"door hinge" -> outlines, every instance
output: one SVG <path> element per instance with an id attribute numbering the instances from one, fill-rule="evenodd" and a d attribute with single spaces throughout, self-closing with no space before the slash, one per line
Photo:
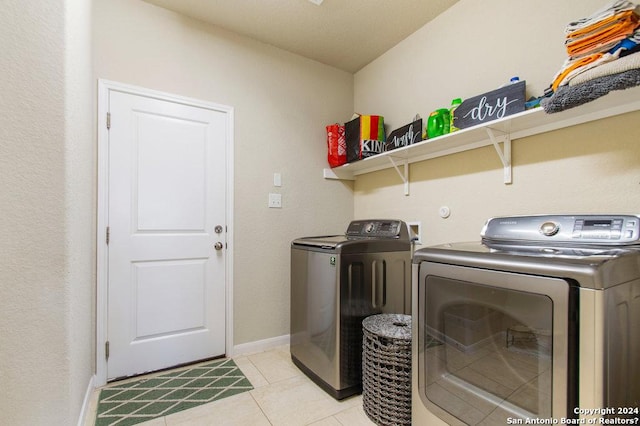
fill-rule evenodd
<path id="1" fill-rule="evenodd" d="M 110 129 L 111 125 L 111 113 L 109 112 L 107 112 L 106 119 L 106 125 L 107 129 Z"/>
<path id="2" fill-rule="evenodd" d="M 106 229 L 106 243 L 108 246 L 110 239 L 110 227 L 107 226 Z"/>
<path id="3" fill-rule="evenodd" d="M 106 341 L 105 344 L 105 357 L 108 361 L 109 358 L 110 352 L 110 345 L 109 341 Z"/>

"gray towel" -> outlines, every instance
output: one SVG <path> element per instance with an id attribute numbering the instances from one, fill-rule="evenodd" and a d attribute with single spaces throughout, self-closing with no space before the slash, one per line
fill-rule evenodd
<path id="1" fill-rule="evenodd" d="M 587 103 L 605 95 L 614 90 L 621 90 L 640 85 L 640 69 L 633 69 L 620 73 L 596 78 L 574 86 L 560 86 L 552 96 L 541 101 L 541 105 L 544 109 L 546 113 L 555 113 Z"/>

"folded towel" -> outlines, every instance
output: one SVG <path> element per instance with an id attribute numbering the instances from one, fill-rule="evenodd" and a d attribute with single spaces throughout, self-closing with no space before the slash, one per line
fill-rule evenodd
<path id="1" fill-rule="evenodd" d="M 569 81 L 569 86 L 575 86 L 594 79 L 621 73 L 633 69 L 640 69 L 640 52 L 638 52 L 595 67 L 585 71 L 576 76 Z"/>
<path id="2" fill-rule="evenodd" d="M 615 44 L 631 35 L 638 26 L 639 19 L 635 11 L 626 11 L 614 16 L 611 21 L 603 25 L 598 24 L 590 26 L 591 30 L 576 38 L 567 39 L 566 44 L 566 48 L 569 56 L 575 57 L 580 55 L 599 52 L 605 52 L 611 49 Z"/>
<path id="3" fill-rule="evenodd" d="M 547 113 L 555 113 L 587 103 L 605 95 L 614 90 L 621 90 L 640 85 L 640 69 L 634 69 L 613 75 L 596 78 L 574 86 L 562 86 L 550 97 L 541 100 L 541 105 Z"/>
<path id="4" fill-rule="evenodd" d="M 580 68 L 587 66 L 592 63 L 595 63 L 605 55 L 601 53 L 596 53 L 591 55 L 585 56 L 577 59 L 569 58 L 566 60 L 558 73 L 554 76 L 553 81 L 551 86 L 554 91 L 562 84 L 566 84 L 565 80 L 571 73 Z"/>
<path id="5" fill-rule="evenodd" d="M 565 29 L 565 33 L 568 34 L 576 32 L 588 27 L 593 24 L 604 20 L 622 12 L 636 9 L 637 5 L 631 1 L 623 0 L 616 0 L 590 15 L 589 17 L 582 18 L 568 24 Z"/>
<path id="6" fill-rule="evenodd" d="M 622 56 L 628 54 L 624 51 L 630 51 L 635 49 L 640 43 L 640 27 L 638 27 L 631 35 L 618 43 L 608 52 L 613 54 L 618 53 Z"/>
<path id="7" fill-rule="evenodd" d="M 634 53 L 640 44 L 640 6 L 629 0 L 615 0 L 603 8 L 597 11 L 588 17 L 569 23 L 565 29 L 566 35 L 565 46 L 569 55 L 560 69 L 553 78 L 551 85 L 545 91 L 545 96 L 549 96 L 560 87 L 568 84 L 581 74 L 610 62 L 616 61 L 620 57 Z"/>
<path id="8" fill-rule="evenodd" d="M 601 30 L 613 25 L 637 12 L 636 8 L 619 12 L 602 20 L 598 20 L 585 27 L 578 30 L 566 33 L 566 39 L 565 44 L 567 44 L 574 40 L 591 35 Z"/>
<path id="9" fill-rule="evenodd" d="M 635 53 L 640 45 L 640 25 L 633 32 L 622 40 L 614 42 L 614 46 L 607 52 L 593 52 L 587 55 L 579 56 L 575 57 L 571 56 L 567 58 L 560 69 L 554 77 L 550 89 L 555 90 L 562 85 L 568 84 L 577 76 L 589 70 L 605 63 L 615 61 L 620 57 Z"/>
<path id="10" fill-rule="evenodd" d="M 635 53 L 640 52 L 640 44 L 633 47 L 634 48 L 626 49 L 621 49 L 618 54 L 619 54 L 619 57 L 622 57 L 630 55 Z"/>
<path id="11" fill-rule="evenodd" d="M 603 55 L 599 59 L 588 64 L 584 66 L 577 68 L 566 74 L 564 79 L 561 81 L 560 85 L 564 85 L 569 84 L 576 78 L 589 70 L 597 68 L 605 64 L 616 61 L 619 55 L 617 54 L 610 54 L 608 53 Z"/>

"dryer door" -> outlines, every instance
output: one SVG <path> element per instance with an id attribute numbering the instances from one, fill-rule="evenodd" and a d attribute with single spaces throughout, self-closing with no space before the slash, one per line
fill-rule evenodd
<path id="1" fill-rule="evenodd" d="M 428 262 L 422 262 L 419 269 L 418 294 L 418 386 L 420 397 L 428 409 L 450 423 L 462 421 L 467 424 L 508 424 L 508 419 L 545 418 L 567 418 L 573 416 L 568 409 L 573 392 L 568 382 L 573 334 L 569 319 L 573 292 L 568 282 L 564 280 Z"/>

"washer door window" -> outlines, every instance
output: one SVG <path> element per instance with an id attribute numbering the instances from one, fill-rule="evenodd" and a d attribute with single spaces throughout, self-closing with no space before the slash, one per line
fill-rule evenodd
<path id="1" fill-rule="evenodd" d="M 450 420 L 449 415 L 467 424 L 507 424 L 507 419 L 567 417 L 569 329 L 568 321 L 570 286 L 563 280 L 423 262 L 420 268 L 419 297 L 419 333 L 418 338 L 419 360 L 419 388 L 421 398 L 427 407 Z"/>

